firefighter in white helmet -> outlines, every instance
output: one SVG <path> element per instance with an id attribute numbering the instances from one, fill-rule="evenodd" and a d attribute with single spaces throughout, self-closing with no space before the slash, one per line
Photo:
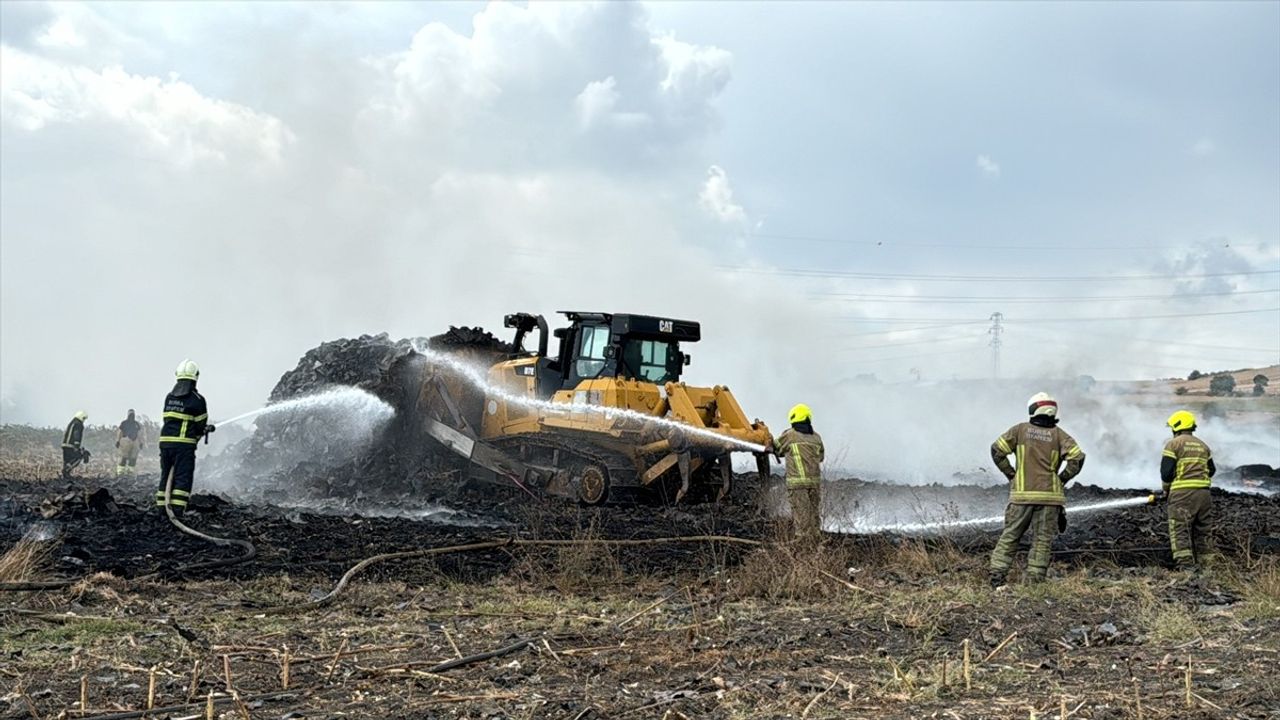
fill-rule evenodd
<path id="1" fill-rule="evenodd" d="M 208 422 L 208 411 L 205 399 L 196 389 L 200 371 L 196 363 L 185 359 L 176 369 L 176 384 L 165 400 L 162 425 L 159 438 L 161 471 L 155 504 L 162 510 L 167 503 L 176 515 L 181 515 L 187 507 L 193 484 L 197 443 L 216 428 Z M 172 475 L 172 493 L 166 492 Z"/>
<path id="2" fill-rule="evenodd" d="M 1029 421 L 1017 424 L 998 437 L 991 447 L 992 460 L 1010 482 L 1010 497 L 1005 516 L 1005 526 L 990 559 L 991 587 L 1004 586 L 1017 546 L 1025 533 L 1032 532 L 1031 548 L 1027 562 L 1026 581 L 1033 582 L 1044 580 L 1047 575 L 1052 540 L 1065 526 L 1065 504 L 1064 485 L 1081 471 L 1086 456 L 1073 438 L 1058 426 L 1058 403 L 1049 395 L 1041 391 L 1028 400 Z M 1009 464 L 1008 455 L 1016 455 L 1016 467 Z"/>

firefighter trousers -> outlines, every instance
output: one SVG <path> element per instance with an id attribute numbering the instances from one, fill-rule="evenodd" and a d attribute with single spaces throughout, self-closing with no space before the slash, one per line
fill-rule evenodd
<path id="1" fill-rule="evenodd" d="M 62 478 L 68 478 L 72 469 L 83 459 L 83 453 L 81 448 L 62 446 L 63 463 Z"/>
<path id="2" fill-rule="evenodd" d="M 1060 514 L 1065 509 L 1056 505 L 1010 504 L 1006 507 L 1004 529 L 991 555 L 990 570 L 994 576 L 1006 576 L 1012 565 L 1013 557 L 1023 536 L 1029 531 L 1031 547 L 1028 555 L 1026 576 L 1029 581 L 1045 580 L 1050 559 L 1051 544 L 1058 532 Z"/>
<path id="3" fill-rule="evenodd" d="M 1206 487 L 1171 491 L 1167 503 L 1170 544 L 1174 562 L 1179 565 L 1190 565 L 1208 561 L 1213 552 L 1212 539 L 1210 535 L 1213 518 L 1213 508 L 1210 490 Z"/>
<path id="4" fill-rule="evenodd" d="M 162 509 L 165 505 L 167 484 L 171 473 L 173 478 L 172 492 L 170 504 L 175 515 L 181 515 L 187 507 L 193 485 L 196 454 L 195 445 L 164 445 L 160 451 L 160 475 L 159 484 L 156 494 L 156 505 Z"/>
<path id="5" fill-rule="evenodd" d="M 809 541 L 817 541 L 821 536 L 820 503 L 820 490 L 817 484 L 804 486 L 789 486 L 787 490 L 788 498 L 790 504 L 795 537 L 800 540 Z"/>
<path id="6" fill-rule="evenodd" d="M 124 474 L 133 474 L 135 471 L 137 459 L 139 452 L 139 444 L 137 440 L 126 437 L 122 437 L 119 441 L 119 454 L 116 472 L 117 476 Z"/>

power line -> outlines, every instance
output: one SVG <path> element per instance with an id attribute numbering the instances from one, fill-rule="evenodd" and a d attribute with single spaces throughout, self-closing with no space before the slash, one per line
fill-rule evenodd
<path id="1" fill-rule="evenodd" d="M 903 273 L 872 273 L 847 271 L 729 266 L 715 266 L 717 270 L 755 274 L 802 277 L 843 278 L 870 280 L 903 280 L 947 282 L 1124 282 L 1173 279 L 1178 280 L 1280 274 L 1280 270 L 1257 270 L 1219 273 L 1199 273 L 1091 276 L 1087 275 L 1067 276 L 1029 276 L 1023 275 L 1009 276 L 993 275 L 989 276 L 975 275 L 930 275 Z"/>
<path id="2" fill-rule="evenodd" d="M 742 236 L 748 239 L 779 240 L 826 243 L 844 245 L 870 246 L 887 249 L 906 248 L 942 248 L 962 250 L 976 249 L 989 250 L 1038 251 L 1054 250 L 1059 251 L 1109 251 L 1197 249 L 1212 247 L 1218 248 L 1243 247 L 1267 247 L 1269 243 L 1263 242 L 1234 243 L 1230 242 L 1174 245 L 1147 244 L 1143 245 L 1120 245 L 1116 244 L 1096 245 L 995 244 L 966 244 L 935 242 L 920 243 L 805 235 L 762 233 L 749 233 Z"/>
<path id="3" fill-rule="evenodd" d="M 957 341 L 958 340 L 974 340 L 978 337 L 971 335 L 961 335 L 952 337 L 938 338 L 934 338 L 896 343 L 890 343 L 874 345 L 865 345 L 851 346 L 837 349 L 836 352 L 846 352 L 885 348 L 892 348 L 925 344 L 933 344 Z"/>
<path id="4" fill-rule="evenodd" d="M 1003 322 L 1020 324 L 1035 323 L 1092 322 L 1127 321 L 1132 320 L 1167 319 L 1267 313 L 1280 313 L 1280 307 L 1273 308 L 1193 313 L 1183 313 L 1152 315 L 1111 316 L 1058 318 L 1005 318 Z M 874 323 L 942 323 L 953 320 L 965 324 L 985 323 L 987 320 L 962 320 L 958 318 L 914 318 L 841 316 L 835 319 L 857 323 L 865 322 Z"/>
<path id="5" fill-rule="evenodd" d="M 1007 322 L 1024 323 L 1044 322 L 1048 323 L 1067 322 L 1095 322 L 1154 319 L 1169 319 L 1195 317 L 1202 317 L 1267 313 L 1280 313 L 1280 307 L 1273 308 L 1195 313 L 1183 313 L 1156 315 L 1112 317 L 1074 318 L 1033 318 L 1022 320 L 1014 319 Z"/>
<path id="6" fill-rule="evenodd" d="M 1090 336 L 1094 337 L 1117 338 L 1133 342 L 1151 343 L 1164 345 L 1225 350 L 1235 350 L 1253 352 L 1267 352 L 1280 354 L 1280 347 L 1259 348 L 1257 347 L 1229 346 L 1207 343 L 1198 343 L 1168 339 L 1135 337 L 1127 334 L 1101 332 L 1090 330 Z M 1041 333 L 1045 335 L 1057 335 L 1053 331 L 1037 328 L 1021 328 L 1020 331 L 1024 332 Z M 914 332 L 914 330 L 905 330 L 901 332 Z"/>
<path id="7" fill-rule="evenodd" d="M 962 354 L 970 354 L 982 350 L 982 348 L 968 348 L 956 350 L 933 353 L 915 354 L 886 357 L 867 359 L 860 359 L 850 364 L 856 366 L 883 362 L 924 358 Z"/>
<path id="8" fill-rule="evenodd" d="M 884 335 L 898 333 L 914 333 L 972 325 L 985 324 L 985 320 L 978 320 L 976 321 L 963 321 L 919 327 L 909 328 L 899 328 L 875 331 L 842 334 L 838 337 L 845 338 Z"/>
<path id="9" fill-rule="evenodd" d="M 1280 294 L 1280 288 L 1275 289 L 1194 293 L 1171 295 L 1068 296 L 1041 296 L 1037 297 L 1017 296 L 898 295 L 890 294 L 826 293 L 808 293 L 815 297 L 828 297 L 851 301 L 862 301 L 890 303 L 921 303 L 944 302 L 948 304 L 965 303 L 1005 303 L 1022 304 L 1026 303 L 1091 302 L 1162 301 L 1174 301 L 1195 298 L 1268 294 Z"/>

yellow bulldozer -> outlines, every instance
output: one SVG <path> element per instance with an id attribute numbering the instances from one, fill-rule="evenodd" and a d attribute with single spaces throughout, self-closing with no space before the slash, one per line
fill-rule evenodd
<path id="1" fill-rule="evenodd" d="M 731 452 L 753 453 L 762 476 L 767 475 L 773 439 L 765 423 L 749 420 L 727 386 L 695 387 L 680 380 L 691 359 L 681 346 L 701 339 L 697 322 L 634 314 L 563 312 L 569 324 L 550 333 L 544 317 L 523 312 L 506 316 L 504 325 L 515 333 L 506 358 L 459 353 L 443 356 L 424 349 L 415 408 L 424 434 L 466 460 L 470 478 L 514 486 L 533 494 L 566 497 L 588 505 L 632 502 L 646 498 L 667 501 L 722 499 L 729 491 L 733 479 Z M 536 349 L 525 349 L 525 344 L 536 331 Z M 556 351 L 548 351 L 554 336 Z"/>

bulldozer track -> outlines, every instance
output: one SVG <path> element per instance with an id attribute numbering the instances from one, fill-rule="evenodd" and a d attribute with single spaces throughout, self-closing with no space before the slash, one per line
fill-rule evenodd
<path id="1" fill-rule="evenodd" d="M 521 458 L 521 449 L 527 448 L 560 453 L 561 461 L 557 468 L 563 470 L 573 470 L 565 461 L 566 456 L 578 465 L 594 465 L 604 468 L 608 476 L 609 492 L 611 497 L 615 491 L 644 491 L 639 482 L 639 474 L 632 460 L 623 453 L 607 449 L 580 439 L 553 433 L 546 433 L 538 435 L 512 436 L 491 441 L 494 447 Z M 542 466 L 540 462 L 534 461 L 530 464 Z M 615 499 L 610 497 L 605 502 Z"/>
<path id="2" fill-rule="evenodd" d="M 490 441 L 494 447 L 520 458 L 522 448 L 534 448 L 544 451 L 560 451 L 562 459 L 558 469 L 571 470 L 563 458 L 566 456 L 581 464 L 589 464 L 603 467 L 608 474 L 610 496 L 605 503 L 617 503 L 637 500 L 664 503 L 674 502 L 675 490 L 661 479 L 646 486 L 640 482 L 641 471 L 627 454 L 604 447 L 581 438 L 553 432 L 547 432 L 537 435 L 513 436 Z M 711 466 L 710 462 L 694 472 L 693 485 L 695 491 L 689 499 L 709 500 L 715 498 L 715 492 L 702 486 L 709 482 L 705 477 Z M 712 482 L 718 490 L 720 480 L 716 479 Z M 534 460 L 533 465 L 544 465 Z"/>

